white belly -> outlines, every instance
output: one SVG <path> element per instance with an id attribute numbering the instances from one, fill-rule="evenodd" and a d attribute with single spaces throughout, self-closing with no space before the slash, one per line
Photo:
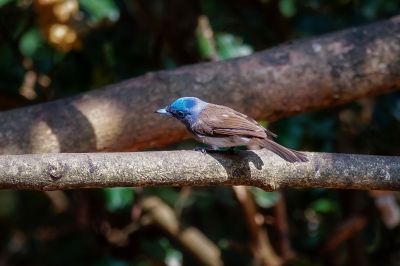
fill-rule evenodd
<path id="1" fill-rule="evenodd" d="M 251 139 L 245 137 L 233 136 L 223 138 L 221 137 L 209 137 L 198 135 L 197 134 L 196 138 L 203 143 L 210 145 L 213 147 L 223 148 L 224 147 L 245 146 L 246 146 L 251 143 Z"/>

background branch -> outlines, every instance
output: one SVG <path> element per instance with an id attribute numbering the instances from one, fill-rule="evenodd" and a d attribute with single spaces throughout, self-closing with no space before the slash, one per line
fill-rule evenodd
<path id="1" fill-rule="evenodd" d="M 261 225 L 256 222 L 257 215 L 261 215 L 257 211 L 257 207 L 253 200 L 249 191 L 246 186 L 234 186 L 233 189 L 236 197 L 240 204 L 247 226 L 250 237 L 250 248 L 256 261 L 255 265 L 261 265 L 276 266 L 283 265 L 282 259 L 276 254 L 272 246 L 269 238 L 268 233 Z"/>
<path id="2" fill-rule="evenodd" d="M 166 233 L 170 237 L 196 258 L 200 265 L 215 266 L 223 265 L 221 258 L 221 253 L 217 245 L 215 244 L 209 239 L 198 229 L 194 227 L 183 226 L 174 212 L 169 206 L 156 197 L 149 197 L 143 200 L 143 216 L 141 219 L 143 223 L 155 224 Z"/>
<path id="3" fill-rule="evenodd" d="M 180 140 L 186 136 L 185 128 L 172 120 L 166 120 L 153 114 L 154 110 L 181 96 L 198 96 L 208 101 L 230 106 L 257 119 L 266 119 L 270 121 L 295 114 L 350 102 L 363 97 L 382 94 L 400 87 L 400 31 L 400 16 L 393 19 L 320 37 L 282 45 L 250 56 L 232 60 L 187 66 L 170 71 L 161 71 L 149 74 L 77 96 L 47 103 L 0 113 L 0 154 L 11 154 L 61 152 L 74 152 L 132 150 L 160 146 Z"/>
<path id="4" fill-rule="evenodd" d="M 341 154 L 307 153 L 310 159 L 309 163 L 288 163 L 265 149 L 258 151 L 242 151 L 234 154 L 220 153 L 204 154 L 200 152 L 189 151 L 118 153 L 17 155 L 6 155 L 0 156 L 0 188 L 47 190 L 56 190 L 76 188 L 90 188 L 124 186 L 140 187 L 145 186 L 172 186 L 241 185 L 257 186 L 266 190 L 275 190 L 286 187 L 307 188 L 319 187 L 353 189 L 375 189 L 400 190 L 400 157 Z"/>

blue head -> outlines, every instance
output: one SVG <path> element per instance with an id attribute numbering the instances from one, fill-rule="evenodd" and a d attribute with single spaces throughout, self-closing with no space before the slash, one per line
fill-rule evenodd
<path id="1" fill-rule="evenodd" d="M 187 125 L 189 125 L 195 122 L 202 111 L 206 107 L 207 103 L 195 97 L 183 97 L 179 98 L 166 107 L 158 110 L 156 112 L 164 115 L 171 116 L 176 118 Z"/>

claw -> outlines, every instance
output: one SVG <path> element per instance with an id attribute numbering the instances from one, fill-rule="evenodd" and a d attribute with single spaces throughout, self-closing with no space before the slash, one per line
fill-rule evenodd
<path id="1" fill-rule="evenodd" d="M 203 147 L 197 147 L 193 150 L 198 151 L 204 154 L 207 153 L 207 149 Z"/>

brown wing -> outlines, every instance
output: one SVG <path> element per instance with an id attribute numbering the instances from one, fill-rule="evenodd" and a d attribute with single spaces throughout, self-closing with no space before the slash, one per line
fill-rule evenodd
<path id="1" fill-rule="evenodd" d="M 209 104 L 202 112 L 196 123 L 192 127 L 193 131 L 199 134 L 218 137 L 237 135 L 261 138 L 263 139 L 269 137 L 277 137 L 274 133 L 268 131 L 251 118 L 228 107 L 213 104 Z"/>

